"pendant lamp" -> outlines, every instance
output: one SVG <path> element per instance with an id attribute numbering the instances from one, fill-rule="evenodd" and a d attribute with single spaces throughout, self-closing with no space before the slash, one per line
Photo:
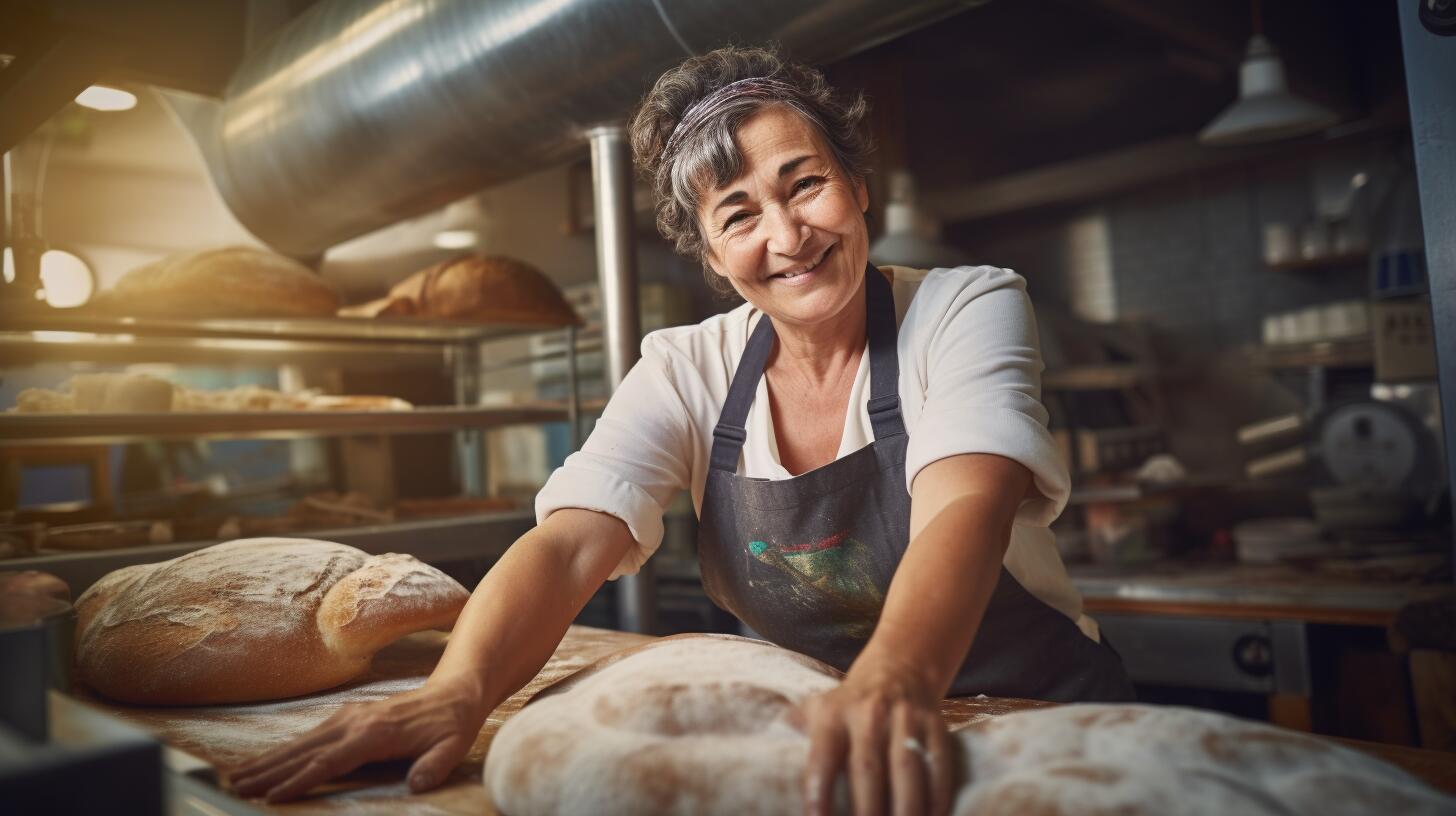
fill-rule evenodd
<path id="1" fill-rule="evenodd" d="M 889 173 L 889 193 L 885 214 L 885 232 L 869 247 L 869 260 L 876 265 L 894 264 L 919 269 L 956 266 L 965 262 L 965 253 L 939 241 L 939 223 L 917 209 L 913 178 L 907 172 L 898 170 Z"/>
<path id="2" fill-rule="evenodd" d="M 1253 7 L 1254 31 L 1240 69 L 1239 98 L 1199 133 L 1200 143 L 1218 146 L 1252 144 L 1306 135 L 1329 127 L 1338 121 L 1336 114 L 1323 106 L 1292 93 L 1288 90 L 1284 65 L 1274 48 L 1262 34 L 1258 5 L 1256 1 Z"/>

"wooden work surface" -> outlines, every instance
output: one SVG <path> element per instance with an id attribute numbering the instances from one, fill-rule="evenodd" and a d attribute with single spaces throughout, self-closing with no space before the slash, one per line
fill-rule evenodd
<path id="1" fill-rule="evenodd" d="M 1190 563 L 1163 562 L 1135 567 L 1072 565 L 1068 575 L 1084 598 L 1084 609 L 1089 615 L 1110 614 L 1250 620 L 1297 620 L 1309 623 L 1383 627 L 1389 625 L 1399 610 L 1410 602 L 1436 598 L 1454 591 L 1449 579 L 1433 580 L 1432 575 L 1449 576 L 1449 567 L 1439 554 L 1377 559 L 1333 561 L 1317 566 Z"/>
<path id="2" fill-rule="evenodd" d="M 309 730 L 346 703 L 373 700 L 420 686 L 437 662 L 447 638 L 443 633 L 427 632 L 409 636 L 379 652 L 369 673 L 343 689 L 285 701 L 249 705 L 179 708 L 143 708 L 115 705 L 81 693 L 86 702 L 150 731 L 166 744 L 194 755 L 224 771 L 240 761 Z M 532 682 L 493 711 L 467 757 L 442 788 L 410 797 L 403 779 L 407 766 L 404 762 L 368 767 L 300 802 L 268 807 L 249 802 L 252 806 L 283 814 L 470 814 L 497 814 L 480 780 L 485 753 L 498 728 L 542 688 L 608 654 L 651 639 L 650 637 L 573 625 L 549 662 Z M 1456 792 L 1456 754 L 1346 741 L 1350 745 L 1383 758 L 1448 791 Z M 979 719 L 1052 704 L 1026 700 L 981 697 L 944 700 L 942 712 L 953 731 Z"/>

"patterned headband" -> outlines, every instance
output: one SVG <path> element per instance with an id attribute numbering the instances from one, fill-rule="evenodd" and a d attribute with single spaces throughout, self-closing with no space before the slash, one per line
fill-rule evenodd
<path id="1" fill-rule="evenodd" d="M 685 140 L 702 128 L 704 124 L 730 104 L 739 99 L 752 96 L 772 96 L 797 107 L 798 103 L 794 100 L 795 88 L 787 83 L 765 77 L 748 77 L 723 86 L 689 106 L 678 122 L 664 147 L 662 156 L 671 158 L 678 143 Z"/>

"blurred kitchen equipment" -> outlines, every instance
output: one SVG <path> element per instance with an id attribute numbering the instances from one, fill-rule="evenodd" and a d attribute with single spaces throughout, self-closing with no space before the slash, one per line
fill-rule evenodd
<path id="1" fill-rule="evenodd" d="M 1384 300 L 1374 303 L 1373 324 L 1374 363 L 1376 379 L 1382 383 L 1396 383 L 1408 381 L 1434 381 L 1437 377 L 1432 304 L 1416 297 L 1393 300 Z"/>
<path id="2" fill-rule="evenodd" d="M 1314 260 L 1328 256 L 1331 252 L 1333 241 L 1332 237 L 1333 233 L 1332 226 L 1327 220 L 1317 219 L 1307 223 L 1302 227 L 1300 235 L 1300 256 L 1306 260 Z"/>
<path id="3" fill-rule="evenodd" d="M 44 741 L 48 733 L 45 698 L 47 688 L 69 691 L 74 621 L 74 612 L 70 602 L 42 594 L 8 593 L 0 595 L 0 667 L 0 720 L 31 740 Z"/>
<path id="4" fill-rule="evenodd" d="M 1243 427 L 1237 433 L 1241 445 L 1252 446 L 1302 433 L 1304 439 L 1298 446 L 1257 457 L 1246 464 L 1246 475 L 1253 480 L 1286 474 L 1317 462 L 1324 484 L 1316 485 L 1310 496 L 1319 522 L 1328 529 L 1338 529 L 1400 526 L 1431 514 L 1444 490 L 1440 461 L 1441 439 L 1418 414 L 1399 402 L 1363 400 L 1336 405 L 1312 415 L 1286 415 Z"/>
<path id="5" fill-rule="evenodd" d="M 1296 256 L 1296 243 L 1295 232 L 1291 224 L 1280 222 L 1263 224 L 1263 255 L 1265 263 L 1269 265 L 1276 265 L 1293 261 Z"/>
<path id="6" fill-rule="evenodd" d="M 1268 518 L 1241 522 L 1232 529 L 1239 560 L 1248 563 L 1275 563 L 1286 559 L 1315 557 L 1330 554 L 1333 550 L 1332 544 L 1322 539 L 1320 527 L 1314 520 L 1305 518 Z"/>
<path id="7" fill-rule="evenodd" d="M 1164 497 L 1156 497 L 1129 502 L 1089 503 L 1086 508 L 1086 548 L 1095 563 L 1125 566 L 1151 562 L 1159 559 L 1169 551 L 1174 526 L 1180 514 L 1180 507 L 1177 501 Z"/>
<path id="8" fill-rule="evenodd" d="M 1371 228 L 1372 253 L 1370 262 L 1371 294 L 1376 299 L 1422 294 L 1429 289 L 1425 255 L 1421 208 L 1414 164 L 1409 158 L 1403 156 L 1395 178 L 1386 188 L 1375 210 Z"/>

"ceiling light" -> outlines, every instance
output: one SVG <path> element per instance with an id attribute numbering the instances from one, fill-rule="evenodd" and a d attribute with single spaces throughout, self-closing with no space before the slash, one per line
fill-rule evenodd
<path id="1" fill-rule="evenodd" d="M 957 266 L 963 261 L 964 253 L 939 241 L 940 223 L 917 209 L 914 180 L 907 172 L 896 170 L 889 175 L 889 190 L 885 213 L 885 231 L 869 248 L 869 260 L 876 265 L 894 264 L 919 269 Z"/>
<path id="2" fill-rule="evenodd" d="M 462 229 L 450 229 L 437 232 L 432 240 L 436 247 L 449 250 L 464 249 L 474 247 L 478 240 L 478 235 L 474 230 Z"/>
<path id="3" fill-rule="evenodd" d="M 485 214 L 478 195 L 470 195 L 451 203 L 441 211 L 438 217 L 438 228 L 433 237 L 432 242 L 438 248 L 450 250 L 468 249 L 477 247 L 481 240 L 480 230 L 485 224 Z"/>
<path id="4" fill-rule="evenodd" d="M 1224 146 L 1257 143 L 1301 136 L 1328 128 L 1339 120 L 1336 114 L 1323 106 L 1292 93 L 1288 90 L 1284 65 L 1269 41 L 1257 32 L 1250 40 L 1240 71 L 1239 98 L 1199 133 L 1199 140 L 1204 144 Z"/>
<path id="5" fill-rule="evenodd" d="M 40 273 L 41 289 L 37 293 L 37 299 L 42 299 L 55 308 L 74 308 L 85 304 L 91 299 L 95 289 L 95 276 L 84 260 L 74 254 L 62 250 L 52 249 L 44 252 L 40 261 Z M 3 278 L 8 283 L 13 282 L 16 276 L 13 253 L 9 247 L 3 251 Z"/>
<path id="6" fill-rule="evenodd" d="M 80 93 L 75 99 L 76 103 L 85 107 L 100 111 L 122 111 L 134 108 L 137 103 L 137 97 L 130 92 L 102 85 L 93 85 Z"/>

